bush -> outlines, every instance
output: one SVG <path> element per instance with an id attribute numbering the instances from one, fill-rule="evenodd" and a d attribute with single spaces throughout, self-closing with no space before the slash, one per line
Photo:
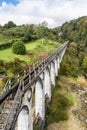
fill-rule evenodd
<path id="1" fill-rule="evenodd" d="M 6 74 L 6 72 L 5 68 L 0 68 L 0 74 Z"/>
<path id="2" fill-rule="evenodd" d="M 14 67 L 10 69 L 11 73 L 16 74 L 23 70 L 23 68 L 20 64 L 19 66 L 16 67 L 15 65 Z"/>
<path id="3" fill-rule="evenodd" d="M 5 28 L 9 28 L 16 27 L 16 24 L 11 21 L 8 22 L 8 23 L 4 25 Z"/>
<path id="4" fill-rule="evenodd" d="M 3 83 L 5 84 L 9 78 L 10 77 L 4 77 L 2 80 Z"/>
<path id="5" fill-rule="evenodd" d="M 68 120 L 69 118 L 69 116 L 68 111 L 71 106 L 73 106 L 76 101 L 76 100 L 73 94 L 72 93 L 68 93 L 67 95 L 67 86 L 66 88 L 63 86 L 62 86 L 61 82 L 58 82 L 58 85 L 57 83 L 54 89 L 54 91 L 52 95 L 52 99 L 50 105 L 47 106 L 46 122 L 46 129 L 48 125 L 52 123 L 61 121 Z"/>
<path id="6" fill-rule="evenodd" d="M 56 92 L 54 91 L 55 94 L 53 94 L 53 98 L 52 99 L 51 104 L 52 105 L 48 106 L 46 120 L 48 121 L 46 122 L 47 124 L 48 125 L 54 122 L 55 121 L 56 122 L 66 120 L 68 120 L 69 116 L 67 111 L 68 109 L 71 105 L 68 98 L 67 97 L 63 95 L 58 93 L 56 89 Z"/>
<path id="7" fill-rule="evenodd" d="M 17 54 L 22 55 L 26 54 L 26 49 L 24 44 L 22 43 L 24 42 L 19 41 L 17 42 L 16 42 L 12 45 L 12 49 L 13 53 Z"/>

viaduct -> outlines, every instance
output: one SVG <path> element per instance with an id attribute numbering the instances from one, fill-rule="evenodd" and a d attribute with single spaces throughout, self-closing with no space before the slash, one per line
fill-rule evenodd
<path id="1" fill-rule="evenodd" d="M 69 41 L 67 41 L 59 47 L 50 55 L 37 64 L 33 66 L 34 67 L 26 71 L 24 71 L 24 76 L 20 76 L 20 73 L 17 78 L 17 79 L 13 84 L 11 80 L 7 83 L 2 94 L 0 96 L 0 107 L 1 105 L 0 112 L 0 130 L 34 130 L 34 123 L 38 123 L 39 129 L 40 130 L 44 130 L 45 121 L 46 107 L 46 103 L 49 103 L 51 100 L 52 86 L 55 87 L 55 79 L 57 75 L 58 77 L 58 69 L 60 68 L 60 64 L 67 48 Z"/>

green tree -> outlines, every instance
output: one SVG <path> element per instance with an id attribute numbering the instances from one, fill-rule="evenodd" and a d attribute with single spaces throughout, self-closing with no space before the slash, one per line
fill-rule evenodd
<path id="1" fill-rule="evenodd" d="M 22 55 L 26 54 L 26 48 L 24 44 L 22 43 L 24 42 L 19 41 L 17 42 L 16 42 L 12 45 L 12 49 L 13 53 L 17 54 Z"/>
<path id="2" fill-rule="evenodd" d="M 11 21 L 10 21 L 4 25 L 5 28 L 9 28 L 16 27 L 16 24 Z"/>
<path id="3" fill-rule="evenodd" d="M 39 25 L 37 29 L 37 32 L 38 38 L 44 38 L 48 35 L 49 29 L 47 27 L 47 23 L 45 21 L 40 24 Z"/>
<path id="4" fill-rule="evenodd" d="M 34 39 L 34 33 L 33 24 L 31 24 L 28 28 L 24 35 L 24 41 L 30 41 Z"/>

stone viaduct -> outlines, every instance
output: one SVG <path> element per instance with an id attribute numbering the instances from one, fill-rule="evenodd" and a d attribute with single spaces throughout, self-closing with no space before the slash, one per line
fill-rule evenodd
<path id="1" fill-rule="evenodd" d="M 52 86 L 55 87 L 55 79 L 57 75 L 58 77 L 58 69 L 60 68 L 60 64 L 64 55 L 69 42 L 67 41 L 59 47 L 50 55 L 39 63 L 34 66 L 30 69 L 28 71 L 24 72 L 24 77 L 20 79 L 20 75 L 18 75 L 16 83 L 12 84 L 11 81 L 9 83 L 5 88 L 3 93 L 0 96 L 0 103 L 2 107 L 1 111 L 0 112 L 0 130 L 32 130 L 34 129 L 33 125 L 34 123 L 38 123 L 39 127 L 40 130 L 43 130 L 45 125 L 46 103 L 49 103 L 51 100 Z"/>

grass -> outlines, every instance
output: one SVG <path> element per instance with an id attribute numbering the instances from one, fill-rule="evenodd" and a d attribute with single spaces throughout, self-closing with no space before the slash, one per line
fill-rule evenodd
<path id="1" fill-rule="evenodd" d="M 36 41 L 25 44 L 27 50 L 27 54 L 25 55 L 17 55 L 12 52 L 12 48 L 9 48 L 4 50 L 0 50 L 0 60 L 2 60 L 6 62 L 8 62 L 12 61 L 16 58 L 20 58 L 19 59 L 24 61 L 29 64 L 33 63 L 32 62 L 32 60 L 33 59 L 34 61 L 35 58 L 38 59 L 41 52 L 42 53 L 43 52 L 49 54 L 47 53 L 51 53 L 56 47 L 58 47 L 59 44 L 57 43 L 53 43 L 50 41 L 46 41 L 46 43 L 44 42 L 43 44 L 41 40 L 38 40 Z M 32 59 L 31 58 L 30 55 L 32 56 Z"/>
<path id="2" fill-rule="evenodd" d="M 17 71 L 18 74 L 18 71 L 20 71 L 21 68 L 20 66 L 22 66 L 22 70 L 26 65 L 31 65 L 36 63 L 34 62 L 36 62 L 42 58 L 46 58 L 44 57 L 48 56 L 48 54 L 52 53 L 55 49 L 56 48 L 60 45 L 59 43 L 50 41 L 51 40 L 44 40 L 43 44 L 42 41 L 42 39 L 38 40 L 35 41 L 31 42 L 30 42 L 26 44 L 25 45 L 27 50 L 27 54 L 25 55 L 17 55 L 12 52 L 12 48 L 4 49 L 5 50 L 0 50 L 0 60 L 4 61 L 5 66 L 9 65 L 9 68 L 4 67 L 3 69 L 1 66 L 1 70 L 4 69 L 8 77 L 12 77 L 12 76 L 14 72 L 15 71 Z M 14 66 L 12 66 L 12 61 L 14 65 L 15 58 L 16 59 L 18 58 L 20 61 L 20 65 L 18 62 L 17 67 L 14 68 Z M 1 78 L 0 87 L 0 93 L 2 90 L 2 83 L 3 85 L 2 80 Z M 20 68 L 19 70 L 18 67 L 19 68 Z M 18 70 L 14 70 L 16 69 Z"/>
<path id="3" fill-rule="evenodd" d="M 0 80 L 0 94 L 2 92 L 3 88 L 3 83 L 1 79 Z"/>
<path id="4" fill-rule="evenodd" d="M 67 95 L 67 97 L 69 100 L 69 104 L 72 106 L 77 104 L 77 101 L 75 95 L 72 93 L 70 91 Z"/>
<path id="5" fill-rule="evenodd" d="M 68 111 L 71 107 L 72 106 L 76 103 L 76 99 L 74 95 L 72 95 L 74 94 L 70 92 L 68 88 L 69 86 L 66 82 L 65 84 L 61 81 L 65 78 L 62 79 L 62 76 L 57 82 L 57 83 L 53 91 L 52 95 L 52 99 L 51 103 L 48 107 L 46 117 L 46 126 L 45 130 L 47 130 L 47 127 L 51 124 L 55 122 L 57 122 L 67 120 L 69 119 L 69 115 Z"/>
<path id="6" fill-rule="evenodd" d="M 77 83 L 85 87 L 87 87 L 87 80 L 82 76 L 78 76 L 77 81 Z"/>

